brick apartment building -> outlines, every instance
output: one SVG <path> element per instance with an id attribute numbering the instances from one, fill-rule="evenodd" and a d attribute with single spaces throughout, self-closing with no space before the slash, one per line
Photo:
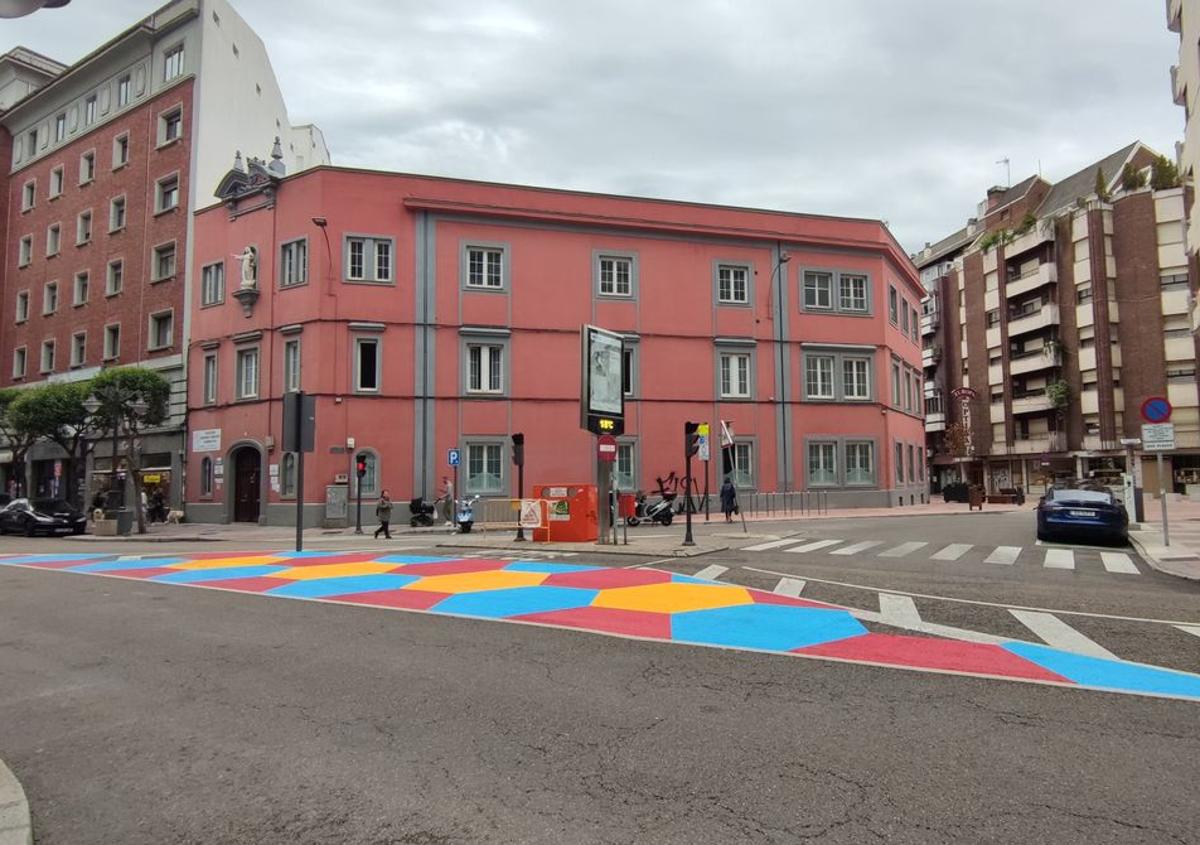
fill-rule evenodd
<path id="1" fill-rule="evenodd" d="M 879 221 L 824 217 L 325 167 L 283 177 L 259 161 L 230 170 L 217 191 L 221 200 L 195 216 L 189 394 L 188 519 L 200 521 L 294 522 L 297 486 L 295 455 L 282 453 L 281 396 L 299 387 L 317 398 L 317 448 L 305 463 L 305 523 L 326 522 L 326 502 L 353 500 L 353 455 L 368 455 L 362 495 L 369 500 L 387 488 L 397 502 L 438 493 L 451 446 L 464 450 L 460 489 L 486 496 L 514 496 L 509 435 L 524 432 L 527 484 L 593 482 L 596 446 L 579 421 L 580 324 L 591 323 L 619 332 L 625 337 L 626 430 L 620 441 L 615 475 L 620 488 L 654 490 L 656 477 L 682 472 L 682 422 L 730 420 L 734 429 L 732 480 L 745 491 L 826 490 L 832 506 L 916 504 L 925 494 L 918 307 L 923 291 L 911 261 Z M 258 253 L 257 273 L 244 284 L 237 259 L 250 246 Z"/>
<path id="2" fill-rule="evenodd" d="M 185 393 L 193 208 L 206 202 L 235 149 L 268 151 L 276 141 L 281 164 L 295 170 L 329 161 L 321 133 L 313 126 L 292 127 L 262 41 L 224 0 L 176 0 L 134 24 L 69 67 L 19 46 L 0 57 L 0 156 L 11 165 L 0 177 L 0 193 L 4 198 L 0 231 L 0 385 L 89 378 L 105 366 L 136 363 L 158 369 L 175 385 L 169 421 L 143 438 L 143 471 L 166 490 L 172 503 L 181 502 L 185 417 Z M 11 451 L 0 455 L 7 490 L 19 480 L 33 495 L 61 495 L 53 465 L 63 454 L 52 444 L 40 444 L 30 451 L 25 465 L 13 465 Z M 107 485 L 112 463 L 108 442 L 96 444 L 89 485 Z"/>
<path id="3" fill-rule="evenodd" d="M 1135 142 L 1057 183 L 1034 175 L 1009 188 L 992 188 L 967 226 L 913 255 L 927 292 L 922 319 L 927 444 L 933 490 L 957 479 L 985 484 L 990 492 L 1017 486 L 1036 493 L 1053 477 L 1112 476 L 1126 467 L 1121 438 L 1140 436 L 1140 405 L 1150 395 L 1168 395 L 1174 406 L 1178 449 L 1167 457 L 1175 489 L 1200 480 L 1200 410 L 1197 397 L 1196 340 L 1191 330 L 1191 296 L 1195 286 L 1184 251 L 1184 219 L 1191 192 L 1181 187 L 1159 190 L 1122 181 L 1125 173 L 1147 184 L 1155 152 Z M 1155 489 L 1158 477 L 1152 462 L 1144 462 L 1145 488 Z M 1097 172 L 1103 174 L 1104 190 L 1097 192 Z"/>

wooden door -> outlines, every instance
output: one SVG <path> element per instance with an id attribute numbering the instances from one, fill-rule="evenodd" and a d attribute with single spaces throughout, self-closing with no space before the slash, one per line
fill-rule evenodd
<path id="1" fill-rule="evenodd" d="M 260 513 L 261 484 L 260 479 L 261 468 L 259 455 L 255 449 L 243 448 L 236 452 L 234 459 L 234 511 L 233 518 L 235 522 L 258 522 Z"/>

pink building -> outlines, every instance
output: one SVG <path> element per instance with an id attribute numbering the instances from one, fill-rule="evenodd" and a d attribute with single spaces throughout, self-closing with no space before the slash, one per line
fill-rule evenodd
<path id="1" fill-rule="evenodd" d="M 626 432 L 621 439 L 617 477 L 622 488 L 656 489 L 655 477 L 682 472 L 682 422 L 730 420 L 736 435 L 734 481 L 746 491 L 829 490 L 832 505 L 908 504 L 925 498 L 918 307 L 923 291 L 907 256 L 879 221 L 814 216 L 325 167 L 282 178 L 260 162 L 230 172 L 217 191 L 223 202 L 196 213 L 189 360 L 188 517 L 200 521 L 294 522 L 295 457 L 281 451 L 282 395 L 298 387 L 317 397 L 317 450 L 305 459 L 306 524 L 338 520 L 337 502 L 354 497 L 353 454 L 370 454 L 364 499 L 386 488 L 397 502 L 437 495 L 452 446 L 463 450 L 460 489 L 501 497 L 516 495 L 509 435 L 526 434 L 526 483 L 583 483 L 594 479 L 594 438 L 579 427 L 579 330 L 587 322 L 626 336 Z M 252 276 L 243 281 L 240 259 L 250 245 L 257 258 Z"/>

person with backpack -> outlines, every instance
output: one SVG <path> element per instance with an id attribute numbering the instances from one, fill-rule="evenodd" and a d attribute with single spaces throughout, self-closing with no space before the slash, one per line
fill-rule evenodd
<path id="1" fill-rule="evenodd" d="M 389 525 L 393 506 L 388 491 L 383 490 L 380 499 L 376 506 L 375 513 L 380 523 L 373 536 L 377 539 L 382 531 L 386 539 L 392 539 L 390 533 Z"/>
<path id="2" fill-rule="evenodd" d="M 736 489 L 728 475 L 724 481 L 720 490 L 720 496 L 722 511 L 724 514 L 726 522 L 733 522 L 733 514 L 737 511 Z"/>

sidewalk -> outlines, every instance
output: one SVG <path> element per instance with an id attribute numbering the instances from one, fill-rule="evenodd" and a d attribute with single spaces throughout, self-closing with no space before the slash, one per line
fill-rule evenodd
<path id="1" fill-rule="evenodd" d="M 1142 525 L 1141 530 L 1130 530 L 1130 540 L 1139 552 L 1154 569 L 1174 576 L 1200 581 L 1200 503 L 1169 494 L 1167 503 L 1169 546 L 1164 546 L 1161 519 L 1161 504 L 1157 497 L 1146 496 L 1144 505 L 1146 521 Z"/>
<path id="2" fill-rule="evenodd" d="M 0 759 L 0 845 L 32 845 L 33 839 L 30 812 L 23 788 L 9 768 Z"/>

